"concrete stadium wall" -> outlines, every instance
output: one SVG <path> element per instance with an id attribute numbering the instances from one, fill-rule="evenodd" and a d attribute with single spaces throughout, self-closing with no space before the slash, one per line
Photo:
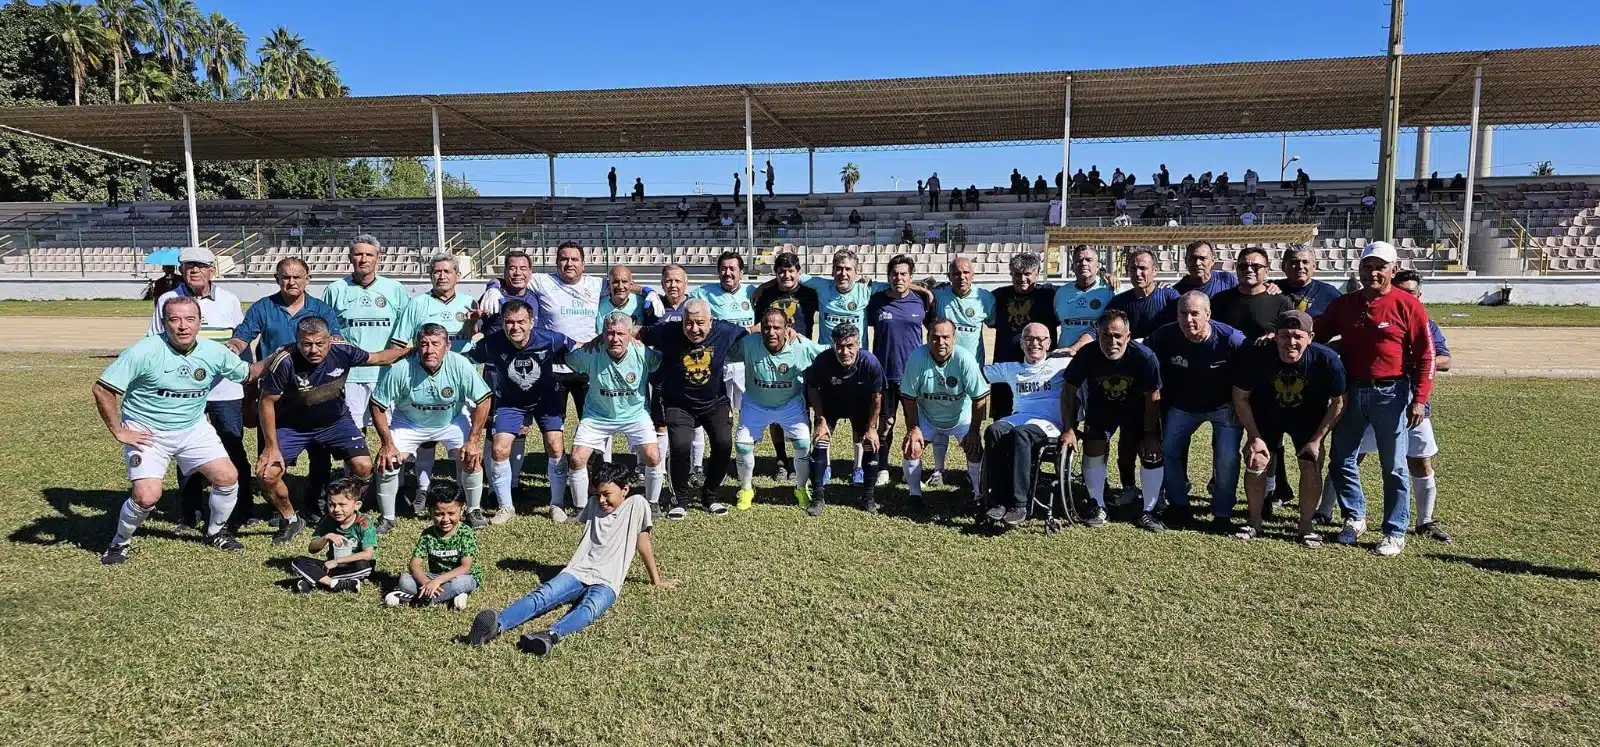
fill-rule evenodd
<path id="1" fill-rule="evenodd" d="M 1552 306 L 1567 305 L 1600 306 L 1600 275 L 1579 276 L 1490 277 L 1444 276 L 1428 279 L 1425 291 L 1427 301 L 1437 303 L 1477 303 L 1497 297 L 1508 287 L 1512 305 Z M 51 280 L 0 278 L 0 300 L 37 300 L 139 299 L 146 285 L 146 281 L 122 278 L 98 279 L 91 278 Z M 271 280 L 223 280 L 219 283 L 247 302 L 257 300 L 276 291 L 276 286 Z M 482 293 L 486 280 L 471 280 L 460 283 L 461 291 L 476 295 Z M 429 284 L 422 280 L 402 280 L 411 294 L 424 292 Z M 978 285 L 993 288 L 1009 282 L 1003 277 L 978 277 Z M 716 280 L 711 274 L 693 273 L 690 278 L 691 287 Z M 648 285 L 654 284 L 654 279 L 642 274 L 637 280 Z M 325 280 L 313 284 L 313 292 L 318 294 Z M 1177 278 L 1165 278 L 1170 283 Z M 1329 280 L 1338 284 L 1343 280 Z"/>

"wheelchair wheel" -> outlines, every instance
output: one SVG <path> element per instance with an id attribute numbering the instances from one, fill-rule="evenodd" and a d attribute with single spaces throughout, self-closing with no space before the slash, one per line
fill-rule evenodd
<path id="1" fill-rule="evenodd" d="M 1058 533 L 1061 529 L 1061 523 L 1059 519 L 1054 518 L 1046 519 L 1044 531 L 1046 535 L 1052 535 Z"/>

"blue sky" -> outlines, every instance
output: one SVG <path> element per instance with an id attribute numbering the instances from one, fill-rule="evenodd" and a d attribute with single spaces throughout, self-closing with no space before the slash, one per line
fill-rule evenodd
<path id="1" fill-rule="evenodd" d="M 254 44 L 275 25 L 286 25 L 334 62 L 355 95 L 474 92 L 813 80 L 1070 69 L 1383 54 L 1389 9 L 1379 0 L 1266 1 L 1200 0 L 1123 3 L 1047 2 L 861 2 L 754 3 L 592 2 L 439 2 L 435 0 L 198 0 L 203 11 L 219 10 L 239 22 Z M 1595 43 L 1594 0 L 1547 0 L 1534 4 L 1480 0 L 1409 0 L 1405 28 L 1408 53 Z M 860 165 L 863 190 L 907 189 L 934 170 L 945 184 L 1003 185 L 1012 167 L 1050 179 L 1060 167 L 1060 145 L 817 154 L 817 191 L 839 191 L 837 172 L 847 160 Z M 1278 138 L 1211 141 L 1074 144 L 1072 166 L 1132 169 L 1144 180 L 1163 161 L 1176 173 L 1227 170 L 1237 179 L 1250 166 L 1269 179 L 1279 162 Z M 707 191 L 726 192 L 743 155 L 557 160 L 559 192 L 583 196 L 604 192 L 606 168 L 615 165 L 625 185 L 642 175 L 653 194 L 692 192 L 699 181 Z M 1525 175 L 1536 161 L 1552 160 L 1560 174 L 1600 173 L 1600 132 L 1594 129 L 1497 131 L 1494 147 L 1495 176 Z M 1289 149 L 1315 178 L 1369 178 L 1376 173 L 1377 134 L 1290 138 Z M 485 195 L 546 194 L 547 173 L 544 159 L 447 161 L 446 170 L 469 177 Z M 1466 134 L 1435 133 L 1433 167 L 1447 175 L 1466 168 Z M 773 158 L 781 192 L 805 190 L 805 154 L 778 154 Z M 1410 176 L 1414 139 L 1403 135 L 1399 155 L 1402 177 Z"/>

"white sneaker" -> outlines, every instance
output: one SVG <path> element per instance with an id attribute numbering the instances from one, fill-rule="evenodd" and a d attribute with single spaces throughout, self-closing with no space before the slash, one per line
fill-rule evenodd
<path id="1" fill-rule="evenodd" d="M 550 506 L 550 517 L 552 522 L 559 524 L 563 524 L 568 522 L 568 515 L 562 506 L 555 505 Z"/>
<path id="2" fill-rule="evenodd" d="M 384 604 L 389 607 L 399 607 L 412 601 L 413 597 L 400 590 L 396 590 L 391 592 L 384 597 Z"/>
<path id="3" fill-rule="evenodd" d="M 489 522 L 491 525 L 498 526 L 506 524 L 516 517 L 516 513 L 514 509 L 508 507 L 498 510 Z"/>
<path id="4" fill-rule="evenodd" d="M 465 610 L 467 606 L 467 602 L 470 595 L 465 593 L 456 596 L 451 599 L 451 605 L 454 610 L 459 611 Z"/>
<path id="5" fill-rule="evenodd" d="M 1360 537 L 1367 529 L 1366 523 L 1362 520 L 1347 519 L 1338 537 L 1338 543 L 1346 545 L 1352 545 L 1356 544 Z"/>
<path id="6" fill-rule="evenodd" d="M 941 487 L 945 485 L 945 481 L 943 471 L 936 469 L 930 473 L 923 482 L 926 487 Z"/>
<path id="7" fill-rule="evenodd" d="M 1380 541 L 1374 550 L 1375 554 L 1385 557 L 1393 557 L 1401 554 L 1406 544 L 1406 537 L 1403 535 L 1386 535 Z"/>
<path id="8" fill-rule="evenodd" d="M 877 476 L 876 483 L 876 487 L 887 487 L 890 483 L 890 475 L 886 469 L 881 469 Z"/>

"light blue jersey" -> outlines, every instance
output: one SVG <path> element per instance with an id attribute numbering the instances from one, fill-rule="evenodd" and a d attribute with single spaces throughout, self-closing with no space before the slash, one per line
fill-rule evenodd
<path id="1" fill-rule="evenodd" d="M 745 363 L 745 397 L 759 406 L 771 410 L 781 409 L 804 395 L 804 376 L 815 358 L 829 348 L 800 336 L 788 342 L 776 354 L 768 350 L 761 334 L 753 334 L 743 337 L 729 353 L 729 361 Z"/>
<path id="2" fill-rule="evenodd" d="M 832 277 L 801 275 L 801 282 L 816 292 L 818 296 L 820 321 L 818 339 L 822 344 L 832 345 L 832 329 L 839 324 L 852 323 L 861 331 L 860 343 L 863 349 L 868 347 L 867 325 L 865 315 L 868 302 L 873 293 L 888 289 L 887 283 L 856 280 L 849 290 L 841 293 Z"/>
<path id="3" fill-rule="evenodd" d="M 725 321 L 747 328 L 755 325 L 754 302 L 756 286 L 749 284 L 742 284 L 733 291 L 727 291 L 718 283 L 711 283 L 700 286 L 690 296 L 708 301 L 713 319 Z"/>
<path id="4" fill-rule="evenodd" d="M 650 418 L 646 390 L 648 376 L 660 367 L 661 353 L 638 343 L 631 343 L 620 360 L 612 358 L 603 346 L 596 350 L 577 349 L 567 353 L 567 363 L 574 372 L 586 374 L 589 378 L 588 390 L 583 407 L 582 418 L 608 425 L 620 425 Z"/>
<path id="5" fill-rule="evenodd" d="M 934 290 L 934 320 L 942 319 L 951 321 L 955 325 L 957 347 L 970 353 L 981 363 L 985 358 L 983 335 L 985 326 L 992 324 L 995 311 L 995 301 L 992 293 L 986 289 L 971 287 L 965 296 L 958 296 L 953 287 L 947 286 Z"/>
<path id="6" fill-rule="evenodd" d="M 408 355 L 384 371 L 372 396 L 372 402 L 396 417 L 400 418 L 421 429 L 436 429 L 446 427 L 461 414 L 463 407 L 475 405 L 490 395 L 490 390 L 469 359 L 458 353 L 446 352 L 438 370 L 431 374 L 425 369 L 416 353 Z"/>
<path id="7" fill-rule="evenodd" d="M 622 307 L 615 306 L 609 294 L 599 302 L 599 312 L 596 318 L 595 325 L 597 334 L 603 332 L 605 319 L 611 312 L 620 311 L 629 315 L 635 325 L 643 324 L 647 304 L 643 302 L 639 294 L 629 294 L 627 301 Z"/>
<path id="8" fill-rule="evenodd" d="M 934 360 L 928 346 L 924 345 L 914 350 L 907 361 L 900 387 L 900 395 L 917 399 L 918 421 L 939 429 L 952 429 L 964 423 L 971 423 L 971 401 L 989 395 L 989 385 L 983 374 L 982 367 L 973 355 L 959 348 L 954 349 L 950 358 L 941 364 Z"/>
<path id="9" fill-rule="evenodd" d="M 217 376 L 240 384 L 248 378 L 249 365 L 216 340 L 198 338 L 187 352 L 178 351 L 168 341 L 168 335 L 164 334 L 142 338 L 124 351 L 105 369 L 98 381 L 104 387 L 122 396 L 121 413 L 124 420 L 137 423 L 157 432 L 179 431 L 194 425 L 204 416 L 208 394 Z"/>
<path id="10" fill-rule="evenodd" d="M 1057 335 L 1058 345 L 1063 348 L 1072 345 L 1084 334 L 1091 330 L 1115 293 L 1101 278 L 1097 277 L 1089 289 L 1080 289 L 1074 282 L 1058 287 L 1053 298 L 1053 308 L 1059 324 Z"/>
<path id="11" fill-rule="evenodd" d="M 402 284 L 390 278 L 375 276 L 370 284 L 363 286 L 356 283 L 346 276 L 329 283 L 322 292 L 322 300 L 337 312 L 341 328 L 341 336 L 369 353 L 380 352 L 386 348 L 393 332 L 393 326 L 410 300 Z M 354 383 L 375 383 L 382 369 L 375 366 L 362 366 L 349 371 L 347 381 Z"/>
<path id="12" fill-rule="evenodd" d="M 390 342 L 414 348 L 421 327 L 430 323 L 442 325 L 450 335 L 452 351 L 460 353 L 470 345 L 474 332 L 467 323 L 475 303 L 469 295 L 457 292 L 450 299 L 439 299 L 430 292 L 411 298 L 393 327 Z"/>

